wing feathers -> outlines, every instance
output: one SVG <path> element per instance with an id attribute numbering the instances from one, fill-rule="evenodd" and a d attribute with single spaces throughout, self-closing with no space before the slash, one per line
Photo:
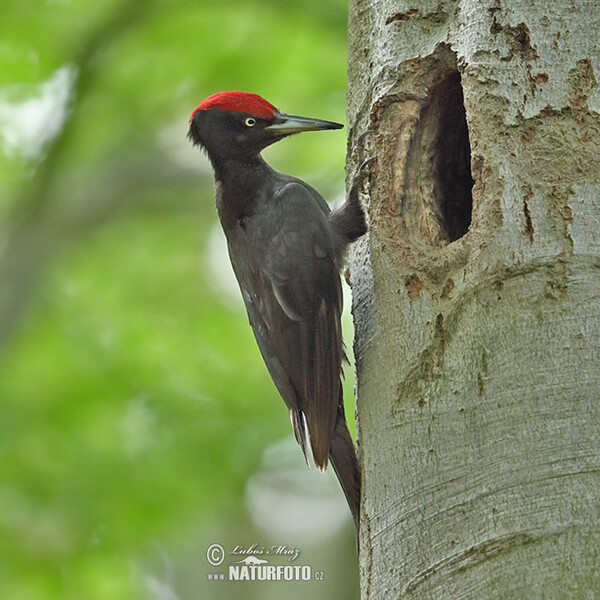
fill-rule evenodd
<path id="1" fill-rule="evenodd" d="M 340 318 L 342 307 L 340 267 L 346 245 L 364 230 L 364 223 L 355 217 L 356 207 L 331 212 L 324 199 L 312 188 L 295 178 L 270 170 L 256 191 L 243 181 L 232 187 L 234 194 L 232 207 L 228 207 L 222 186 L 217 181 L 217 204 L 221 221 L 227 237 L 229 253 L 258 345 L 269 372 L 289 410 L 296 439 L 307 457 L 307 432 L 317 468 L 325 469 L 329 459 L 333 464 L 357 521 L 360 478 L 352 441 L 344 420 L 341 393 L 341 367 L 343 352 Z"/>
<path id="2" fill-rule="evenodd" d="M 318 468 L 325 469 L 335 428 L 340 382 L 342 351 L 340 320 L 342 305 L 341 285 L 334 254 L 333 238 L 327 219 L 327 214 L 305 185 L 294 182 L 284 186 L 276 196 L 275 210 L 280 207 L 280 219 L 272 219 L 260 232 L 264 251 L 263 258 L 250 276 L 254 288 L 263 289 L 260 300 L 247 304 L 248 311 L 253 313 L 251 318 L 258 326 L 253 325 L 263 357 L 276 384 L 290 410 L 296 438 L 304 451 L 307 428 L 314 461 Z"/>

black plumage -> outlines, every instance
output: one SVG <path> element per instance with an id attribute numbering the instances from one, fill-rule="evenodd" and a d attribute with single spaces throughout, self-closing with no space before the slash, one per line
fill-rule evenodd
<path id="1" fill-rule="evenodd" d="M 335 123 L 286 115 L 258 96 L 240 92 L 222 92 L 207 99 L 192 113 L 188 137 L 207 151 L 215 173 L 217 209 L 227 240 L 229 254 L 255 337 L 269 372 L 290 412 L 296 438 L 307 458 L 307 429 L 315 465 L 324 470 L 331 459 L 357 524 L 359 519 L 360 473 L 353 444 L 344 415 L 341 380 L 343 349 L 341 326 L 342 298 L 340 271 L 348 245 L 367 231 L 364 216 L 358 200 L 358 189 L 353 189 L 346 203 L 333 212 L 319 193 L 304 181 L 272 169 L 259 154 L 266 146 L 288 135 L 308 130 L 341 128 Z"/>

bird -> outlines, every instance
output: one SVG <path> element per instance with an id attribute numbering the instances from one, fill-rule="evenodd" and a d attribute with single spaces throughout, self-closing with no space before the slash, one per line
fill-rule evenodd
<path id="1" fill-rule="evenodd" d="M 199 104 L 190 116 L 187 135 L 193 144 L 206 152 L 214 172 L 217 213 L 226 237 L 229 256 L 256 341 L 271 378 L 289 410 L 295 436 L 308 466 L 307 434 L 315 466 L 322 471 L 331 463 L 341 485 L 358 531 L 360 513 L 361 475 L 356 452 L 345 418 L 342 390 L 342 363 L 345 357 L 341 330 L 342 292 L 340 273 L 348 246 L 367 232 L 366 218 L 359 201 L 359 177 L 352 187 L 347 199 L 339 208 L 332 210 L 318 191 L 302 180 L 276 170 L 266 163 L 261 153 L 266 147 L 288 136 L 307 131 L 340 129 L 344 126 L 334 122 L 285 114 L 256 93 L 224 90 L 210 96 Z"/>

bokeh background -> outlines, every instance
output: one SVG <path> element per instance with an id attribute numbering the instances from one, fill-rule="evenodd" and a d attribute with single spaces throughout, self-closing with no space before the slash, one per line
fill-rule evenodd
<path id="1" fill-rule="evenodd" d="M 13 600 L 75 599 L 79 600 L 247 598 L 356 598 L 357 581 L 353 531 L 347 507 L 334 477 L 307 470 L 293 438 L 288 416 L 259 356 L 230 269 L 214 206 L 212 175 L 207 159 L 185 140 L 189 115 L 202 98 L 226 88 L 259 93 L 286 112 L 345 122 L 346 0 L 3 0 L 0 24 L 0 587 L 2 597 Z M 223 571 L 207 564 L 206 550 L 214 542 L 225 548 L 282 545 L 302 551 L 295 564 L 308 564 L 325 579 L 297 584 L 209 582 L 208 573 Z M 307 180 L 335 204 L 343 199 L 345 131 L 304 134 L 281 142 L 265 152 L 274 167 Z M 352 368 L 346 369 L 347 409 L 353 423 Z"/>

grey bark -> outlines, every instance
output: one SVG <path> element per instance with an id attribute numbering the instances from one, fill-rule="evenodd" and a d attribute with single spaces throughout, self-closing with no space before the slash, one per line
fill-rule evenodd
<path id="1" fill-rule="evenodd" d="M 475 0 L 447 1 L 354 0 L 350 1 L 348 118 L 351 142 L 365 129 L 373 129 L 367 152 L 376 157 L 365 196 L 371 232 L 351 253 L 359 429 L 363 478 L 360 549 L 362 599 L 397 598 L 592 598 L 600 595 L 600 92 L 600 3 L 593 1 Z M 350 156 L 348 173 L 356 172 L 357 157 Z"/>

